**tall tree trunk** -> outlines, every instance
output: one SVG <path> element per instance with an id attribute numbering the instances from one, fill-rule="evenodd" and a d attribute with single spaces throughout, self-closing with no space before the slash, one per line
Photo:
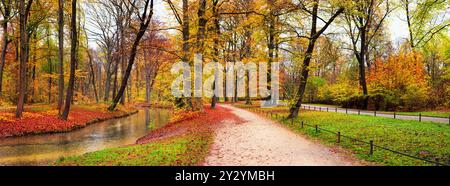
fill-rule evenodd
<path id="1" fill-rule="evenodd" d="M 104 100 L 105 102 L 109 100 L 110 91 L 111 81 L 111 58 L 109 55 L 106 67 L 106 75 L 105 73 L 106 78 L 105 83 Z"/>
<path id="2" fill-rule="evenodd" d="M 357 57 L 359 64 L 359 82 L 361 87 L 363 91 L 364 101 L 363 99 L 363 104 L 361 109 L 367 109 L 368 105 L 368 91 L 366 82 L 365 73 L 366 56 L 368 44 L 367 45 L 366 28 L 367 30 L 366 26 L 364 26 L 361 28 L 360 37 L 360 53 L 358 57 Z"/>
<path id="3" fill-rule="evenodd" d="M 48 104 L 51 104 L 51 99 L 52 93 L 51 89 L 52 89 L 52 80 L 53 69 L 51 48 L 50 41 L 50 29 L 48 25 L 46 29 L 47 41 L 47 63 L 49 68 L 49 72 L 48 72 L 50 76 L 49 75 L 48 84 Z"/>
<path id="4" fill-rule="evenodd" d="M 6 55 L 8 47 L 9 42 L 10 44 L 8 33 L 8 23 L 10 18 L 11 8 L 11 0 L 8 0 L 6 3 L 5 0 L 2 0 L 3 8 L 3 19 L 4 19 L 2 23 L 3 35 L 3 40 L 2 51 L 0 57 L 0 96 L 2 95 L 3 87 L 3 73 L 6 60 Z"/>
<path id="5" fill-rule="evenodd" d="M 62 105 L 64 104 L 64 52 L 64 0 L 58 0 L 58 50 L 59 48 L 58 55 L 58 98 L 57 107 L 59 115 L 61 114 Z"/>
<path id="6" fill-rule="evenodd" d="M 339 8 L 325 24 L 318 32 L 317 29 L 317 24 L 319 4 L 319 0 L 315 0 L 315 4 L 313 6 L 311 13 L 312 17 L 312 21 L 310 34 L 308 46 L 307 50 L 306 50 L 301 73 L 301 78 L 298 91 L 297 92 L 297 100 L 295 105 L 291 106 L 290 111 L 288 118 L 293 118 L 297 117 L 301 106 L 306 86 L 309 72 L 309 65 L 314 51 L 315 43 L 320 36 L 328 27 L 332 23 L 336 17 L 344 11 L 344 8 Z"/>
<path id="7" fill-rule="evenodd" d="M 199 25 L 197 35 L 197 44 L 196 49 L 198 54 L 201 54 L 202 58 L 203 58 L 204 51 L 205 28 L 207 21 L 205 17 L 206 0 L 199 0 L 199 5 L 197 15 L 199 19 L 198 22 Z M 202 97 L 195 97 L 194 100 L 193 110 L 199 111 L 203 111 L 203 108 Z M 203 59 L 202 60 L 201 58 L 202 62 L 203 62 Z"/>
<path id="8" fill-rule="evenodd" d="M 189 15 L 188 11 L 189 7 L 188 0 L 183 0 L 182 3 L 182 9 L 183 13 L 182 17 L 182 25 L 183 49 L 183 57 L 182 61 L 191 64 L 189 50 L 190 50 L 189 37 L 190 39 L 189 28 Z M 184 101 L 184 105 L 183 103 L 180 104 L 189 107 L 187 108 L 189 109 L 193 109 L 193 105 L 191 97 L 187 97 Z M 178 99 L 176 104 L 179 105 L 180 103 L 178 102 L 183 101 L 182 99 Z M 183 77 L 186 78 L 188 77 Z"/>
<path id="9" fill-rule="evenodd" d="M 19 93 L 16 112 L 15 117 L 20 118 L 24 109 L 25 99 L 25 95 L 27 90 L 26 88 L 27 80 L 26 82 L 27 76 L 26 71 L 28 59 L 29 46 L 29 42 L 27 29 L 28 17 L 31 7 L 33 0 L 29 0 L 25 5 L 25 0 L 19 0 L 19 27 L 20 37 L 19 46 L 20 50 L 19 57 L 19 84 L 18 89 Z"/>
<path id="10" fill-rule="evenodd" d="M 90 66 L 91 76 L 91 80 L 93 88 L 95 98 L 97 103 L 99 102 L 95 80 L 95 73 L 93 65 L 93 61 L 92 56 L 88 48 L 87 54 L 88 52 L 89 68 Z"/>
<path id="11" fill-rule="evenodd" d="M 70 74 L 67 91 L 66 99 L 63 112 L 61 116 L 62 119 L 67 120 L 70 110 L 70 108 L 74 92 L 75 77 L 75 73 L 77 61 L 77 52 L 78 38 L 76 18 L 77 4 L 77 0 L 72 0 L 72 5 L 71 26 L 71 38 L 70 69 Z"/>
<path id="12" fill-rule="evenodd" d="M 219 63 L 219 51 L 218 47 L 220 34 L 219 15 L 218 4 L 219 0 L 213 0 L 213 4 L 212 11 L 214 17 L 213 22 L 214 20 L 213 26 L 213 30 L 215 35 L 213 39 L 214 43 L 213 44 L 213 48 L 214 54 L 213 58 L 214 62 Z M 211 108 L 215 108 L 218 100 L 218 98 L 215 93 L 214 94 L 211 100 Z M 215 86 L 215 85 L 218 78 L 216 75 L 213 84 L 213 91 L 214 89 L 218 89 L 220 88 Z"/>
<path id="13" fill-rule="evenodd" d="M 119 61 L 115 61 L 114 66 L 113 72 L 114 76 L 112 91 L 112 96 L 113 98 L 116 97 L 117 91 L 118 77 L 117 79 L 118 73 L 118 65 Z"/>
<path id="14" fill-rule="evenodd" d="M 112 111 L 116 108 L 117 104 L 120 100 L 123 95 L 128 82 L 128 79 L 131 73 L 132 68 L 134 63 L 140 41 L 144 35 L 152 18 L 153 14 L 153 0 L 148 0 L 146 0 L 145 3 L 143 13 L 140 19 L 140 26 L 135 39 L 132 46 L 128 60 L 128 62 L 126 70 L 124 73 L 124 77 L 122 80 L 120 88 L 116 96 L 114 97 L 113 102 L 108 109 L 108 110 Z M 150 1 L 150 10 L 148 10 L 149 6 L 149 1 Z M 149 11 L 149 13 L 147 16 L 147 11 Z"/>

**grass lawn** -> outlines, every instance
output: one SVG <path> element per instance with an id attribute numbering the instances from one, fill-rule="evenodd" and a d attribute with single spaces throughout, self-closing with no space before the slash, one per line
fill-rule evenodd
<path id="1" fill-rule="evenodd" d="M 192 134 L 183 135 L 143 144 L 117 148 L 112 148 L 85 154 L 85 155 L 62 158 L 55 163 L 55 165 L 98 166 L 117 166 L 121 165 L 134 166 L 188 166 L 196 165 L 205 158 L 208 152 L 208 147 L 211 141 L 212 135 L 205 133 L 201 134 L 197 133 L 190 133 Z"/>
<path id="2" fill-rule="evenodd" d="M 321 128 L 335 132 L 341 131 L 341 135 L 343 135 L 355 138 L 368 142 L 373 139 L 375 145 L 384 147 L 411 155 L 432 160 L 438 158 L 443 162 L 448 164 L 450 160 L 450 125 L 427 122 L 422 122 L 361 115 L 348 115 L 340 113 L 301 110 L 300 117 L 293 121 L 281 121 L 280 117 L 287 116 L 288 108 L 283 108 L 275 108 L 278 115 L 278 120 L 285 125 L 294 131 L 319 139 L 324 143 L 331 146 L 337 145 L 337 135 L 321 131 L 316 133 L 314 127 L 309 127 L 301 128 L 301 121 L 313 126 L 317 125 Z M 357 157 L 382 165 L 433 165 L 433 164 L 400 155 L 375 147 L 373 156 L 368 156 L 369 150 L 369 145 L 360 143 L 346 138 L 341 137 L 341 146 L 351 150 L 355 153 Z M 271 111 L 274 109 L 259 109 L 266 111 Z M 270 114 L 261 114 L 267 117 L 271 117 Z M 271 119 L 276 119 L 274 113 Z"/>

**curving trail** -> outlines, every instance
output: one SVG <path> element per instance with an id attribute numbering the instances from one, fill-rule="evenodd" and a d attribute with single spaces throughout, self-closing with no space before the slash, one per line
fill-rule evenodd
<path id="1" fill-rule="evenodd" d="M 259 116 L 251 112 L 228 105 L 222 104 L 219 106 L 231 109 L 232 113 L 243 119 L 245 122 L 241 124 L 237 124 L 232 122 L 225 122 L 222 127 L 216 130 L 216 137 L 211 149 L 209 156 L 205 159 L 203 165 L 232 166 L 288 166 L 292 165 L 321 166 L 362 165 L 357 161 L 352 158 L 346 157 L 339 153 L 335 152 L 331 149 L 322 145 L 311 141 L 301 136 L 274 122 Z"/>

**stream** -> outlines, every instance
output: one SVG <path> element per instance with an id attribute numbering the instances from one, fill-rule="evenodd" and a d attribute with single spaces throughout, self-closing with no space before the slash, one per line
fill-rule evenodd
<path id="1" fill-rule="evenodd" d="M 152 130 L 162 127 L 169 121 L 170 111 L 165 109 L 144 109 L 135 114 L 124 118 L 109 120 L 92 124 L 80 129 L 65 133 L 61 133 L 34 135 L 19 137 L 13 137 L 0 139 L 0 165 L 46 165 L 64 156 L 80 155 L 85 153 L 104 149 L 108 148 L 124 146 L 134 144 L 137 139 L 143 136 Z"/>

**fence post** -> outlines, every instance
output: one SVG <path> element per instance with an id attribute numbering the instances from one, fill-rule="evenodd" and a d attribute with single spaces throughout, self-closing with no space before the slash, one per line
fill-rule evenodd
<path id="1" fill-rule="evenodd" d="M 376 109 L 374 112 L 374 116 L 376 116 Z"/>
<path id="2" fill-rule="evenodd" d="M 318 132 L 318 125 L 315 125 L 315 128 L 317 134 Z"/>
<path id="3" fill-rule="evenodd" d="M 419 122 L 421 122 L 421 113 L 419 113 Z"/>
<path id="4" fill-rule="evenodd" d="M 341 135 L 339 131 L 337 134 L 337 143 L 340 143 L 340 137 Z"/>
<path id="5" fill-rule="evenodd" d="M 337 112 L 337 107 L 335 107 L 335 112 Z M 450 119 L 450 116 L 449 117 Z"/>
<path id="6" fill-rule="evenodd" d="M 370 140 L 370 148 L 369 155 L 372 156 L 373 154 L 373 148 L 374 144 L 373 146 L 373 140 Z"/>
<path id="7" fill-rule="evenodd" d="M 358 108 L 358 115 L 360 115 L 360 110 Z"/>
<path id="8" fill-rule="evenodd" d="M 396 119 L 396 112 L 394 112 L 394 119 Z"/>
<path id="9" fill-rule="evenodd" d="M 348 108 L 346 108 L 346 114 L 348 114 Z"/>
<path id="10" fill-rule="evenodd" d="M 301 126 L 302 130 L 304 127 L 304 123 L 305 122 L 301 121 Z"/>
<path id="11" fill-rule="evenodd" d="M 329 110 L 328 106 L 326 109 L 327 113 Z"/>

